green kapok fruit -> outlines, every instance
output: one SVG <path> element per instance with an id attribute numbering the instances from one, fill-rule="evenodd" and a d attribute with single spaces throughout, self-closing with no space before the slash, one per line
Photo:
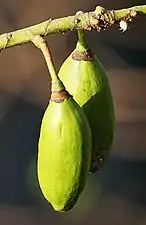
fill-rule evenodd
<path id="1" fill-rule="evenodd" d="M 51 97 L 50 103 L 46 109 L 42 122 L 41 126 L 39 142 L 38 149 L 38 178 L 40 187 L 44 196 L 48 202 L 50 202 L 53 207 L 55 211 L 67 211 L 73 208 L 86 184 L 87 175 L 88 175 L 90 166 L 92 142 L 91 139 L 91 132 L 89 124 L 87 119 L 82 109 L 65 90 L 60 91 L 53 91 Z"/>
<path id="2" fill-rule="evenodd" d="M 61 67 L 58 75 L 61 80 L 64 84 L 66 88 L 73 97 L 78 104 L 82 107 L 85 113 L 90 125 L 92 134 L 92 153 L 90 169 L 90 173 L 93 173 L 101 168 L 105 163 L 108 157 L 113 143 L 115 127 L 115 121 L 114 108 L 113 101 L 109 84 L 106 72 L 99 60 L 90 50 L 85 43 L 78 41 L 75 49 L 68 57 L 64 62 Z"/>

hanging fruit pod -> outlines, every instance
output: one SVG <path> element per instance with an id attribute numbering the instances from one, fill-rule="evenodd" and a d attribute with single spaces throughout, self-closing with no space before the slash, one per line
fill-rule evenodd
<path id="1" fill-rule="evenodd" d="M 73 97 L 76 102 L 82 107 L 85 113 L 90 125 L 92 134 L 92 153 L 90 169 L 90 173 L 93 173 L 98 170 L 103 166 L 106 161 L 108 157 L 114 140 L 115 124 L 114 106 L 111 92 L 108 79 L 106 72 L 98 58 L 95 56 L 89 48 L 86 42 L 83 31 L 78 30 L 78 41 L 75 49 L 68 57 L 64 62 L 61 67 L 58 75 L 61 80 L 64 84 L 66 88 Z"/>
<path id="2" fill-rule="evenodd" d="M 50 103 L 45 112 L 42 122 L 39 142 L 38 165 L 38 176 L 41 189 L 45 197 L 52 205 L 56 211 L 67 211 L 71 209 L 75 204 L 85 185 L 87 177 L 89 171 L 91 156 L 91 134 L 89 125 L 87 120 L 82 110 L 67 92 L 63 90 L 63 93 L 52 93 L 52 99 Z"/>
<path id="3" fill-rule="evenodd" d="M 90 165 L 92 144 L 90 127 L 87 119 L 82 109 L 65 89 L 56 72 L 47 46 L 40 37 L 37 41 L 41 44 L 35 43 L 35 44 L 40 47 L 46 60 L 52 81 L 51 92 L 51 99 L 49 104 L 46 109 L 42 120 L 39 139 L 38 148 L 37 171 L 40 188 L 46 200 L 53 206 L 54 210 L 64 212 L 72 209 L 75 205 L 79 197 L 85 186 L 89 171 Z"/>

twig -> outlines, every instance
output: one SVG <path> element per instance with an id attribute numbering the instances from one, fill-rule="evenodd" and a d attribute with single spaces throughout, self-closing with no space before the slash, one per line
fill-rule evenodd
<path id="1" fill-rule="evenodd" d="M 114 26 L 122 20 L 124 20 L 127 22 L 131 22 L 133 18 L 137 15 L 139 15 L 146 14 L 146 5 L 141 5 L 139 6 L 135 6 L 130 8 L 117 10 L 105 10 L 103 7 L 99 6 L 96 7 L 95 11 L 91 12 L 87 12 L 80 14 L 52 20 L 52 19 L 47 20 L 39 24 L 35 25 L 15 31 L 3 34 L 0 35 L 0 49 L 3 49 L 14 46 L 29 42 L 31 41 L 30 34 L 31 31 L 34 35 L 39 35 L 43 37 L 48 35 L 57 33 L 61 32 L 63 33 L 67 31 L 76 29 L 89 30 L 96 29 L 99 33 L 99 31 L 107 29 L 109 27 Z"/>

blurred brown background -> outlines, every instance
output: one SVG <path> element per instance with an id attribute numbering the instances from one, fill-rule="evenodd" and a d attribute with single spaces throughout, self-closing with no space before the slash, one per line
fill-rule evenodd
<path id="1" fill-rule="evenodd" d="M 1 52 L 0 65 L 0 179 L 0 225 L 34 225 L 61 224 L 65 225 L 70 224 L 131 225 L 146 225 L 146 219 L 146 141 L 146 59 L 146 17 L 142 17 L 134 20 L 127 32 L 123 33 L 114 29 L 110 29 L 99 34 L 95 32 L 90 32 L 86 34 L 92 48 L 107 69 L 114 99 L 116 115 L 116 138 L 109 162 L 100 172 L 90 177 L 86 188 L 78 202 L 77 206 L 69 213 L 62 214 L 54 212 L 50 205 L 44 203 L 38 196 L 37 187 L 35 189 L 35 158 L 37 154 L 37 145 L 40 123 L 45 108 L 48 103 L 50 95 L 49 91 L 50 85 L 48 72 L 45 63 L 41 54 L 32 44 L 27 44 L 11 48 Z M 75 14 L 77 10 L 89 11 L 94 9 L 96 5 L 101 5 L 107 8 L 112 8 L 116 9 L 141 4 L 146 4 L 146 1 L 130 0 L 117 1 L 111 0 L 74 0 L 50 1 L 44 0 L 38 1 L 30 0 L 21 1 L 23 0 L 1 0 L 0 5 L 0 30 L 1 34 L 8 31 L 12 31 L 17 29 L 35 24 L 50 18 L 55 18 Z M 75 48 L 76 36 L 75 32 L 69 32 L 65 34 L 50 35 L 47 39 L 50 46 L 57 69 L 70 52 Z"/>

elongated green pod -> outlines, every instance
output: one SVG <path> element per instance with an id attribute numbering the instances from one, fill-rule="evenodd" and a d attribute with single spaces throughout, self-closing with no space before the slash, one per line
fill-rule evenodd
<path id="1" fill-rule="evenodd" d="M 110 88 L 108 78 L 106 72 L 98 58 L 94 55 L 84 42 L 84 38 L 80 38 L 80 41 L 78 41 L 75 49 L 68 57 L 64 62 L 61 67 L 58 75 L 61 80 L 64 84 L 66 88 L 73 97 L 78 104 L 82 107 L 85 113 L 90 125 L 92 134 L 92 141 L 93 145 L 92 150 L 92 157 L 91 161 L 90 172 L 92 173 L 100 169 L 104 164 L 108 157 L 114 140 L 115 124 L 114 106 Z"/>
<path id="2" fill-rule="evenodd" d="M 39 142 L 38 161 L 38 176 L 39 184 L 43 194 L 47 201 L 51 203 L 55 211 L 67 211 L 73 208 L 77 201 L 81 193 L 85 186 L 86 182 L 87 176 L 89 172 L 91 156 L 91 148 L 92 144 L 91 137 L 91 132 L 89 124 L 87 119 L 82 109 L 73 99 L 68 93 L 67 91 L 63 90 L 64 91 L 54 92 L 52 94 L 50 103 L 46 109 L 42 122 L 41 126 Z"/>
<path id="3" fill-rule="evenodd" d="M 90 126 L 82 108 L 78 105 L 72 97 L 66 90 L 57 73 L 52 58 L 51 53 L 45 40 L 40 36 L 32 36 L 32 41 L 36 47 L 38 47 L 42 52 L 46 61 L 48 69 L 50 73 L 52 85 L 51 88 L 51 98 L 50 103 L 46 109 L 42 121 L 38 146 L 38 150 L 37 171 L 39 184 L 42 192 L 47 201 L 51 203 L 55 211 L 67 211 L 73 208 L 85 186 L 90 166 L 92 142 Z"/>

